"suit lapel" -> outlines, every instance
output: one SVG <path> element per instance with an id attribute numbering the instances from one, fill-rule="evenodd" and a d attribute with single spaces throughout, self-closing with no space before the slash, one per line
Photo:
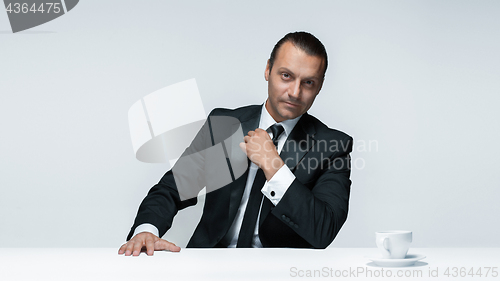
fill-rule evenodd
<path id="1" fill-rule="evenodd" d="M 315 140 L 314 139 L 315 130 L 312 124 L 310 115 L 305 112 L 288 137 L 282 150 L 280 156 L 282 159 L 292 172 L 300 161 L 304 156 L 311 148 L 314 144 Z"/>

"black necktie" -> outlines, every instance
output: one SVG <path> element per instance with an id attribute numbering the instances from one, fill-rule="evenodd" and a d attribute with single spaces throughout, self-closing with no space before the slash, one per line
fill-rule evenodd
<path id="1" fill-rule="evenodd" d="M 237 247 L 240 248 L 248 248 L 252 246 L 253 235 L 255 229 L 261 201 L 263 196 L 261 190 L 266 180 L 263 170 L 259 168 L 256 174 L 252 187 L 240 230 L 238 238 Z M 272 141 L 277 148 L 278 137 L 283 133 L 284 129 L 281 125 L 275 124 L 269 127 L 273 134 Z"/>

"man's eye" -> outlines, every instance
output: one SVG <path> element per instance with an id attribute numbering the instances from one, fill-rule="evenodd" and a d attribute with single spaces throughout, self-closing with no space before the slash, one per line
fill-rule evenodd
<path id="1" fill-rule="evenodd" d="M 313 85 L 313 81 L 307 81 L 305 82 L 308 86 L 312 86 Z"/>
<path id="2" fill-rule="evenodd" d="M 290 76 L 288 73 L 284 73 L 283 72 L 282 77 L 287 79 L 291 77 Z"/>

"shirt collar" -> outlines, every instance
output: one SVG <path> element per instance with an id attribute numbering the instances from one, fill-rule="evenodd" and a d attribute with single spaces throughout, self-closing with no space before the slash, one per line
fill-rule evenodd
<path id="1" fill-rule="evenodd" d="M 284 133 L 288 136 L 302 116 L 302 115 L 299 116 L 293 119 L 290 119 L 277 123 L 269 113 L 266 108 L 265 105 L 265 101 L 263 105 L 262 104 L 261 115 L 259 124 L 259 128 L 266 130 L 271 126 L 276 123 L 282 125 L 284 129 Z"/>

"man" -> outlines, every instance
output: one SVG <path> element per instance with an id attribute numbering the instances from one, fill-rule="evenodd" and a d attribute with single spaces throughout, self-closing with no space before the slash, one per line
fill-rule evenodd
<path id="1" fill-rule="evenodd" d="M 178 162 L 150 191 L 140 206 L 135 222 L 128 236 L 129 241 L 120 247 L 119 254 L 138 256 L 142 249 L 152 256 L 155 250 L 181 251 L 179 247 L 168 241 L 159 238 L 170 228 L 173 217 L 179 209 L 196 204 L 196 198 L 181 200 L 182 192 L 178 185 L 195 186 L 197 191 L 206 186 L 207 192 L 203 215 L 187 247 L 270 247 L 325 248 L 331 243 L 347 218 L 350 183 L 350 153 L 352 149 L 352 138 L 344 133 L 329 128 L 307 112 L 312 105 L 322 86 L 327 66 L 327 55 L 323 44 L 314 36 L 305 32 L 288 33 L 276 44 L 266 65 L 265 78 L 268 83 L 268 98 L 263 106 L 248 106 L 233 110 L 216 109 L 211 112 L 205 124 L 183 155 L 196 155 L 192 163 L 181 169 L 175 167 L 183 165 Z M 240 122 L 243 133 L 240 147 L 252 163 L 242 176 L 237 178 L 231 173 L 234 180 L 225 186 L 212 188 L 213 177 L 219 176 L 213 169 L 212 161 L 207 153 L 200 156 L 196 152 L 205 148 L 206 143 L 213 145 L 224 140 L 231 133 L 221 134 L 216 132 L 217 123 L 215 117 L 233 117 Z"/>

